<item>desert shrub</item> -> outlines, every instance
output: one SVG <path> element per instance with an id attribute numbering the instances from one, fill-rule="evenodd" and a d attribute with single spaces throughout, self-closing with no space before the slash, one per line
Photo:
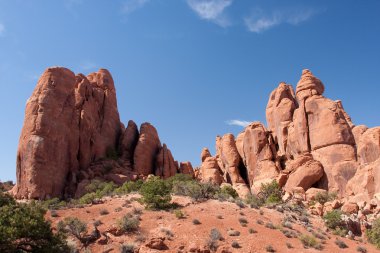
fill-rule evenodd
<path id="1" fill-rule="evenodd" d="M 240 236 L 240 232 L 236 230 L 231 230 L 233 229 L 229 230 L 228 229 L 227 234 L 230 236 L 234 236 L 232 237 L 239 236 Z"/>
<path id="2" fill-rule="evenodd" d="M 240 199 L 235 199 L 234 202 L 237 206 L 241 208 L 245 208 L 246 206 L 242 200 Z"/>
<path id="3" fill-rule="evenodd" d="M 133 244 L 125 244 L 121 245 L 120 249 L 120 253 L 134 253 L 135 251 L 136 246 Z"/>
<path id="4" fill-rule="evenodd" d="M 246 198 L 245 200 L 246 204 L 250 206 L 252 208 L 258 209 L 262 206 L 263 206 L 265 202 L 261 197 L 260 199 L 257 195 L 253 194 L 249 194 Z"/>
<path id="5" fill-rule="evenodd" d="M 179 173 L 167 179 L 166 180 L 167 184 L 169 184 L 171 188 L 175 185 L 178 184 L 185 182 L 196 182 L 192 177 L 191 175 Z"/>
<path id="6" fill-rule="evenodd" d="M 59 217 L 58 212 L 57 214 L 56 210 L 51 210 L 50 213 L 51 217 L 55 217 L 53 218 L 58 217 Z"/>
<path id="7" fill-rule="evenodd" d="M 140 208 L 133 207 L 131 212 L 133 212 L 131 213 L 137 216 L 140 216 L 143 212 L 144 211 Z"/>
<path id="8" fill-rule="evenodd" d="M 367 249 L 365 247 L 361 246 L 357 246 L 356 251 L 362 253 L 367 253 Z"/>
<path id="9" fill-rule="evenodd" d="M 249 230 L 250 235 L 251 234 L 257 233 L 257 231 L 255 229 L 251 228 Z"/>
<path id="10" fill-rule="evenodd" d="M 109 211 L 108 210 L 103 208 L 104 209 L 102 209 L 99 211 L 100 215 L 108 215 L 109 213 Z"/>
<path id="11" fill-rule="evenodd" d="M 239 243 L 235 241 L 233 241 L 231 245 L 232 248 L 240 248 L 241 247 Z"/>
<path id="12" fill-rule="evenodd" d="M 45 208 L 51 210 L 55 210 L 60 209 L 66 206 L 67 204 L 66 202 L 61 200 L 58 198 L 52 198 L 41 202 L 41 205 Z"/>
<path id="13" fill-rule="evenodd" d="M 299 237 L 299 238 L 302 243 L 303 244 L 305 248 L 310 248 L 321 249 L 321 245 L 320 244 L 315 237 L 310 235 L 304 234 Z"/>
<path id="14" fill-rule="evenodd" d="M 344 227 L 344 223 L 341 217 L 342 213 L 340 210 L 332 210 L 334 211 L 327 212 L 323 217 L 325 224 L 328 228 L 335 230 L 335 229 L 342 228 Z"/>
<path id="15" fill-rule="evenodd" d="M 174 213 L 176 217 L 176 218 L 181 219 L 182 219 L 186 216 L 185 215 L 181 210 L 175 210 Z"/>
<path id="16" fill-rule="evenodd" d="M 272 245 L 267 245 L 265 249 L 266 249 L 267 252 L 276 252 L 276 251 Z"/>
<path id="17" fill-rule="evenodd" d="M 259 220 L 256 221 L 256 223 L 260 225 L 264 225 L 264 221 L 263 221 L 259 219 Z"/>
<path id="18" fill-rule="evenodd" d="M 52 231 L 50 223 L 46 221 L 44 217 L 46 210 L 39 205 L 34 203 L 30 204 L 25 204 L 17 203 L 10 195 L 0 192 L 0 252 L 8 253 L 15 252 L 66 252 L 69 250 L 63 234 L 59 233 L 55 234 Z"/>
<path id="19" fill-rule="evenodd" d="M 87 193 L 95 192 L 97 198 L 101 198 L 108 195 L 111 195 L 116 187 L 117 187 L 115 183 L 111 182 L 105 182 L 98 180 L 92 180 L 90 184 L 85 188 Z"/>
<path id="20" fill-rule="evenodd" d="M 239 196 L 235 189 L 231 186 L 230 185 L 226 185 L 222 187 L 221 187 L 219 192 L 218 194 L 220 197 L 228 199 L 228 198 L 232 197 L 234 199 L 238 197 Z"/>
<path id="21" fill-rule="evenodd" d="M 122 195 L 123 194 L 128 194 L 132 192 L 138 192 L 142 186 L 144 182 L 140 179 L 136 181 L 130 181 L 126 182 L 121 186 L 115 189 L 114 192 L 116 194 Z"/>
<path id="22" fill-rule="evenodd" d="M 287 242 L 286 245 L 288 249 L 292 249 L 293 247 L 293 245 Z"/>
<path id="23" fill-rule="evenodd" d="M 280 203 L 282 200 L 282 190 L 278 183 L 274 180 L 270 183 L 262 184 L 260 190 L 260 197 L 264 200 L 266 204 L 273 204 Z"/>
<path id="24" fill-rule="evenodd" d="M 342 249 L 347 248 L 348 248 L 347 244 L 343 241 L 338 239 L 336 239 L 335 243 L 338 247 Z"/>
<path id="25" fill-rule="evenodd" d="M 140 223 L 140 222 L 139 218 L 129 213 L 129 214 L 124 215 L 122 218 L 117 221 L 117 225 L 120 230 L 124 232 L 133 232 L 138 230 Z"/>
<path id="26" fill-rule="evenodd" d="M 223 219 L 223 217 L 224 216 L 220 215 L 215 216 L 219 219 Z"/>
<path id="27" fill-rule="evenodd" d="M 62 232 L 67 233 L 69 233 L 76 237 L 80 242 L 87 233 L 87 224 L 79 219 L 75 217 L 67 217 L 62 221 L 60 223 L 58 227 L 57 225 L 57 229 Z"/>
<path id="28" fill-rule="evenodd" d="M 336 199 L 337 195 L 337 193 L 335 192 L 322 192 L 324 193 L 318 192 L 315 197 L 315 201 L 321 203 L 319 204 L 324 204 L 329 201 L 331 201 L 335 199 Z"/>
<path id="29" fill-rule="evenodd" d="M 265 227 L 268 228 L 272 229 L 276 229 L 276 227 L 272 224 L 274 223 L 269 222 L 265 224 Z"/>
<path id="30" fill-rule="evenodd" d="M 96 195 L 93 191 L 92 193 L 88 193 L 84 195 L 80 198 L 77 201 L 77 203 L 81 205 L 90 204 L 98 197 Z"/>
<path id="31" fill-rule="evenodd" d="M 140 190 L 140 194 L 142 195 L 142 201 L 146 206 L 147 208 L 156 209 L 165 209 L 169 207 L 170 207 L 171 195 L 171 187 L 163 180 L 158 177 L 152 177 L 143 184 Z"/>
<path id="32" fill-rule="evenodd" d="M 161 228 L 160 231 L 164 233 L 168 238 L 170 238 L 174 237 L 174 234 L 170 229 L 166 228 Z"/>
<path id="33" fill-rule="evenodd" d="M 193 219 L 192 223 L 195 225 L 199 225 L 202 223 L 197 219 Z"/>
<path id="34" fill-rule="evenodd" d="M 380 218 L 379 218 L 373 222 L 372 228 L 367 230 L 366 233 L 367 237 L 369 242 L 375 245 L 379 248 L 380 248 Z"/>
<path id="35" fill-rule="evenodd" d="M 215 197 L 215 196 L 219 191 L 219 186 L 211 184 L 212 183 L 201 183 L 194 180 L 190 181 L 177 182 L 173 182 L 172 190 L 173 194 L 177 195 L 188 196 L 197 201 L 205 200 L 210 199 Z"/>
<path id="36" fill-rule="evenodd" d="M 219 230 L 215 228 L 213 228 L 212 230 L 211 228 L 210 234 L 210 238 L 213 240 L 218 240 L 222 241 L 223 239 L 223 237 Z"/>
<path id="37" fill-rule="evenodd" d="M 123 210 L 122 207 L 118 207 L 113 210 L 116 212 L 121 212 Z"/>
<path id="38" fill-rule="evenodd" d="M 224 240 L 221 234 L 217 229 L 213 228 L 214 229 L 211 229 L 209 237 L 207 241 L 206 242 L 206 247 L 210 249 L 212 251 L 216 251 L 219 245 L 218 246 L 218 241 Z"/>
<path id="39" fill-rule="evenodd" d="M 248 220 L 246 218 L 242 217 L 239 218 L 239 222 L 242 226 L 246 226 L 248 224 Z"/>

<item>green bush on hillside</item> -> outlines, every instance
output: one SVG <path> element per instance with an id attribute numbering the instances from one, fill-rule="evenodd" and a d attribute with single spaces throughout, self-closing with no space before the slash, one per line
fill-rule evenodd
<path id="1" fill-rule="evenodd" d="M 373 222 L 372 228 L 367 230 L 366 233 L 367 237 L 369 242 L 375 245 L 380 249 L 380 218 Z"/>
<path id="2" fill-rule="evenodd" d="M 260 192 L 259 194 L 261 199 L 265 200 L 265 203 L 270 204 L 274 204 L 282 202 L 282 190 L 278 183 L 274 180 L 270 183 L 261 184 Z"/>
<path id="3" fill-rule="evenodd" d="M 0 252 L 8 253 L 13 252 L 68 252 L 68 247 L 63 235 L 59 233 L 55 235 L 52 231 L 50 223 L 44 219 L 45 209 L 36 203 L 26 204 L 17 203 L 13 198 L 6 194 L 0 192 Z"/>
<path id="4" fill-rule="evenodd" d="M 114 192 L 116 194 L 128 194 L 132 192 L 138 192 L 142 186 L 144 182 L 142 182 L 144 181 L 140 179 L 136 181 L 130 181 L 126 182 L 121 186 L 115 189 Z"/>
<path id="5" fill-rule="evenodd" d="M 147 208 L 156 209 L 165 209 L 169 207 L 170 207 L 171 195 L 171 189 L 170 185 L 165 182 L 165 181 L 158 177 L 153 177 L 144 182 L 144 183 L 140 189 L 140 193 L 142 196 L 142 201 L 145 205 Z"/>

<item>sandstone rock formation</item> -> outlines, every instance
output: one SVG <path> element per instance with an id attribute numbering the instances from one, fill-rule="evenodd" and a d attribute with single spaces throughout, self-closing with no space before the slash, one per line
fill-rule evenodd
<path id="1" fill-rule="evenodd" d="M 107 70 L 103 69 L 85 76 L 81 74 L 76 75 L 68 69 L 60 67 L 53 67 L 47 69 L 40 78 L 32 95 L 28 100 L 26 106 L 24 124 L 21 133 L 17 155 L 17 184 L 12 191 L 17 198 L 27 198 L 42 199 L 50 197 L 68 197 L 80 194 L 91 179 L 111 180 L 119 184 L 129 180 L 134 180 L 154 174 L 167 178 L 178 172 L 178 166 L 166 144 L 162 146 L 156 130 L 150 123 L 142 123 L 139 133 L 137 126 L 133 121 L 129 121 L 126 129 L 120 121 L 117 105 L 115 85 L 112 76 Z M 191 173 L 189 166 L 186 173 Z"/>
<path id="2" fill-rule="evenodd" d="M 261 184 L 275 179 L 285 190 L 290 193 L 299 188 L 305 191 L 313 187 L 314 192 L 326 190 L 337 193 L 341 197 L 345 197 L 355 202 L 362 201 L 372 201 L 378 203 L 373 199 L 380 194 L 380 127 L 369 129 L 365 126 L 355 126 L 352 122 L 350 117 L 344 109 L 341 101 L 333 101 L 323 96 L 325 87 L 321 81 L 312 74 L 310 70 L 304 70 L 294 92 L 291 85 L 282 82 L 270 95 L 266 110 L 268 129 L 259 122 L 253 122 L 237 135 L 236 139 L 230 134 L 217 138 L 216 145 L 216 154 L 213 158 L 209 153 L 202 152 L 202 168 L 209 168 L 211 160 L 221 168 L 213 170 L 213 176 L 207 177 L 217 183 L 221 181 L 230 183 L 245 182 L 252 192 L 259 191 Z M 239 170 L 235 169 L 240 159 Z M 198 176 L 203 180 L 203 173 Z M 220 175 L 215 175 L 218 170 Z"/>

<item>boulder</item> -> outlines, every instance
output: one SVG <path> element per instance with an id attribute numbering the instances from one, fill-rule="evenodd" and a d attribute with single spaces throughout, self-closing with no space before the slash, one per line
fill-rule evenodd
<path id="1" fill-rule="evenodd" d="M 307 201 L 311 201 L 315 200 L 315 197 L 319 194 L 327 194 L 327 191 L 323 189 L 313 188 L 309 188 L 306 192 L 306 199 Z"/>
<path id="2" fill-rule="evenodd" d="M 355 203 L 350 202 L 346 202 L 346 204 L 345 202 L 341 208 L 342 212 L 348 214 L 354 214 L 358 213 L 359 209 L 358 205 Z"/>
<path id="3" fill-rule="evenodd" d="M 295 187 L 302 187 L 305 191 L 307 190 L 313 185 L 321 179 L 323 175 L 323 168 L 321 164 L 317 161 L 313 160 L 310 160 L 303 164 L 290 174 L 289 173 L 288 179 L 284 187 L 285 191 L 290 191 Z"/>

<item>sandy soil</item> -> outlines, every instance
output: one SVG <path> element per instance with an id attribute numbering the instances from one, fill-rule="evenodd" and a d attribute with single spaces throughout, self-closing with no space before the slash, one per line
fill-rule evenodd
<path id="1" fill-rule="evenodd" d="M 91 223 L 99 219 L 102 223 L 97 229 L 102 233 L 116 224 L 117 220 L 134 208 L 142 208 L 140 229 L 137 233 L 127 234 L 120 236 L 110 236 L 105 245 L 100 244 L 104 242 L 104 235 L 96 242 L 90 245 L 87 249 L 82 248 L 81 252 L 120 252 L 120 245 L 132 243 L 140 247 L 140 253 L 149 252 L 190 252 L 189 248 L 196 248 L 203 249 L 209 236 L 211 229 L 217 228 L 225 239 L 217 242 L 219 246 L 217 252 L 223 253 L 232 252 L 267 252 L 266 247 L 270 245 L 278 252 L 357 252 L 358 245 L 366 247 L 367 252 L 380 252 L 371 245 L 365 242 L 364 237 L 353 240 L 343 238 L 339 238 L 349 246 L 345 249 L 340 249 L 335 243 L 337 236 L 327 233 L 328 238 L 323 245 L 323 250 L 305 249 L 298 238 L 288 238 L 278 229 L 266 228 L 265 223 L 272 222 L 276 227 L 280 227 L 285 214 L 273 209 L 261 208 L 262 212 L 251 208 L 241 208 L 234 203 L 211 200 L 200 203 L 193 203 L 188 197 L 173 197 L 173 201 L 182 205 L 181 211 L 186 214 L 183 219 L 178 219 L 172 211 L 155 211 L 145 210 L 143 206 L 132 199 L 140 196 L 136 195 L 130 195 L 122 197 L 105 198 L 103 204 L 92 205 L 80 208 L 57 210 L 58 217 L 52 217 L 49 211 L 46 217 L 51 220 L 54 228 L 60 220 L 66 217 L 76 217 L 88 223 L 91 231 Z M 152 250 L 144 246 L 151 237 L 166 236 L 165 242 L 167 249 L 162 251 Z M 314 231 L 326 230 L 320 217 L 309 216 Z M 293 223 L 293 231 L 297 231 L 301 234 L 312 234 L 301 224 Z M 233 229 L 240 232 L 240 236 L 231 236 L 227 234 L 228 229 Z M 248 221 L 247 227 L 242 226 L 239 221 L 242 216 Z M 240 248 L 236 249 L 230 245 L 235 241 L 239 243 Z M 100 214 L 101 209 L 105 209 L 110 213 L 106 215 Z M 198 225 L 193 224 L 195 218 L 202 223 Z M 250 234 L 248 229 L 255 229 L 257 233 Z M 257 224 L 258 220 L 264 221 L 264 225 Z M 291 244 L 293 248 L 288 249 L 287 243 Z M 116 210 L 121 208 L 121 211 Z"/>

